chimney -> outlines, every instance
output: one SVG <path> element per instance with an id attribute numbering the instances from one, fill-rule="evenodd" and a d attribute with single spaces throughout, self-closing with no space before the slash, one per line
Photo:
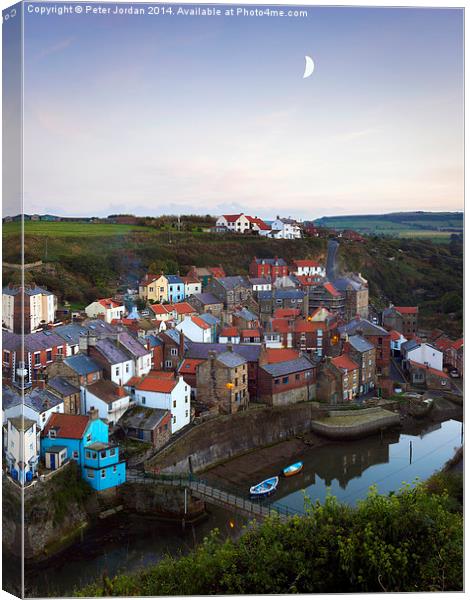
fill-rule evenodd
<path id="1" fill-rule="evenodd" d="M 99 419 L 99 413 L 98 409 L 94 408 L 94 406 L 92 406 L 88 412 L 89 419 L 91 420 L 95 420 Z"/>
<path id="2" fill-rule="evenodd" d="M 121 386 L 119 386 L 116 391 L 118 397 L 122 398 L 126 396 L 128 396 L 127 395 L 123 387 Z"/>
<path id="3" fill-rule="evenodd" d="M 225 349 L 229 352 L 233 352 L 233 346 L 230 342 L 228 345 L 227 343 L 227 348 Z"/>

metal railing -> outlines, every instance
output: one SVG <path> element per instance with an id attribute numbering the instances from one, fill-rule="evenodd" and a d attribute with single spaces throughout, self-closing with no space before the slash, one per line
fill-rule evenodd
<path id="1" fill-rule="evenodd" d="M 303 515 L 303 512 L 299 511 L 279 502 L 273 501 L 269 497 L 259 498 L 249 496 L 245 497 L 240 495 L 240 490 L 225 485 L 221 487 L 218 482 L 216 488 L 213 483 L 190 474 L 186 475 L 156 474 L 146 472 L 142 475 L 129 473 L 128 481 L 138 481 L 144 483 L 161 483 L 176 487 L 187 488 L 207 498 L 219 501 L 229 505 L 234 508 L 256 515 L 266 517 L 266 516 L 277 515 L 281 517 L 291 517 L 297 515 Z"/>

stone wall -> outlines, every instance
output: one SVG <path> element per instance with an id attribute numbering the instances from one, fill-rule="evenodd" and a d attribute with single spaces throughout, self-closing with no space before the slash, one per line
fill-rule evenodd
<path id="1" fill-rule="evenodd" d="M 171 518 L 181 518 L 185 513 L 185 501 L 184 490 L 179 488 L 156 484 L 153 480 L 148 483 L 126 483 L 119 487 L 119 496 L 125 508 L 133 513 Z M 187 518 L 192 518 L 196 517 L 204 512 L 204 501 L 193 498 L 187 493 Z"/>
<path id="2" fill-rule="evenodd" d="M 326 413 L 314 402 L 304 402 L 295 405 L 243 411 L 234 415 L 220 416 L 195 427 L 184 436 L 166 448 L 146 464 L 146 470 L 159 473 L 172 473 L 177 474 L 201 471 L 218 463 L 253 450 L 280 442 L 311 430 L 312 419 L 318 418 Z"/>
<path id="3" fill-rule="evenodd" d="M 387 428 L 400 425 L 400 416 L 396 414 L 378 407 L 374 407 L 355 411 L 332 411 L 329 415 L 331 422 L 312 422 L 312 431 L 326 438 L 337 440 L 347 440 L 361 438 Z M 360 415 L 364 417 L 364 421 L 351 424 L 345 424 L 335 423 L 335 418 L 342 417 L 358 416 Z"/>

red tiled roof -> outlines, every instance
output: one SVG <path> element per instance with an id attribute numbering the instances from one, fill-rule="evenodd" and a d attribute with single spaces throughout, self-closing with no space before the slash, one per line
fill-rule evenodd
<path id="1" fill-rule="evenodd" d="M 433 345 L 438 349 L 443 351 L 448 349 L 453 346 L 453 341 L 446 337 L 441 337 L 433 342 Z"/>
<path id="2" fill-rule="evenodd" d="M 272 327 L 273 331 L 281 333 L 286 333 L 290 331 L 289 321 L 286 319 L 273 319 L 272 322 Z"/>
<path id="3" fill-rule="evenodd" d="M 169 305 L 166 306 L 168 312 L 175 310 L 177 314 L 185 314 L 196 313 L 197 311 L 187 302 L 178 302 L 180 303 L 176 303 Z"/>
<path id="4" fill-rule="evenodd" d="M 296 275 L 296 277 L 301 285 L 313 285 L 317 283 L 322 280 L 321 276 L 317 275 Z"/>
<path id="5" fill-rule="evenodd" d="M 184 359 L 178 370 L 179 373 L 183 375 L 186 374 L 196 374 L 197 366 L 205 361 L 201 359 Z"/>
<path id="6" fill-rule="evenodd" d="M 274 318 L 280 318 L 295 317 L 299 316 L 301 312 L 300 309 L 296 308 L 279 308 L 274 311 Z"/>
<path id="7" fill-rule="evenodd" d="M 240 335 L 245 338 L 258 337 L 262 336 L 260 330 L 256 328 L 257 329 L 244 329 L 240 331 Z"/>
<path id="8" fill-rule="evenodd" d="M 191 319 L 193 323 L 194 323 L 202 329 L 206 330 L 211 328 L 211 326 L 198 316 L 192 316 Z"/>
<path id="9" fill-rule="evenodd" d="M 224 269 L 221 267 L 208 267 L 209 270 L 215 278 L 222 278 L 226 277 L 226 275 Z"/>
<path id="10" fill-rule="evenodd" d="M 406 306 L 394 306 L 395 310 L 396 310 L 402 314 L 413 314 L 418 312 L 418 307 Z"/>
<path id="11" fill-rule="evenodd" d="M 337 297 L 341 296 L 341 294 L 336 289 L 333 284 L 329 283 L 324 283 L 323 286 L 332 296 Z"/>
<path id="12" fill-rule="evenodd" d="M 189 276 L 184 276 L 180 278 L 184 281 L 185 284 L 196 284 L 200 283 L 199 279 L 195 278 L 197 277 Z"/>
<path id="13" fill-rule="evenodd" d="M 106 299 L 101 299 L 97 301 L 101 304 L 101 305 L 107 309 L 108 309 L 116 308 L 121 306 L 123 305 L 115 301 L 111 298 L 104 298 Z"/>
<path id="14" fill-rule="evenodd" d="M 283 362 L 293 360 L 299 358 L 299 353 L 296 349 L 283 348 L 279 349 L 271 348 L 267 348 L 266 351 L 266 356 L 268 364 Z"/>
<path id="15" fill-rule="evenodd" d="M 257 225 L 259 229 L 263 230 L 267 230 L 266 231 L 271 229 L 262 219 L 255 217 L 247 216 L 246 218 L 253 224 Z"/>
<path id="16" fill-rule="evenodd" d="M 60 413 L 52 413 L 45 427 L 42 432 L 42 437 L 46 437 L 51 429 L 56 429 L 56 437 L 71 439 L 82 439 L 88 426 L 90 420 L 88 416 L 66 414 Z"/>
<path id="17" fill-rule="evenodd" d="M 141 381 L 142 377 L 138 376 L 134 376 L 130 378 L 125 385 L 127 387 L 133 387 L 139 383 Z"/>
<path id="18" fill-rule="evenodd" d="M 293 263 L 296 267 L 320 267 L 319 263 L 313 260 L 294 260 Z"/>
<path id="19" fill-rule="evenodd" d="M 402 335 L 401 333 L 395 330 L 391 330 L 389 333 L 392 341 L 398 341 L 400 338 L 401 340 Z"/>
<path id="20" fill-rule="evenodd" d="M 164 393 L 170 393 L 174 389 L 177 384 L 177 382 L 172 373 L 158 372 L 154 371 L 147 376 L 141 379 L 140 383 L 135 386 L 137 390 Z"/>
<path id="21" fill-rule="evenodd" d="M 319 330 L 326 330 L 326 326 L 325 322 L 317 321 L 318 322 L 313 322 L 309 320 L 302 319 L 295 321 L 294 326 L 294 332 L 313 332 Z"/>
<path id="22" fill-rule="evenodd" d="M 223 215 L 227 222 L 236 222 L 239 217 L 242 216 L 243 213 L 238 213 L 240 214 L 230 215 Z"/>
<path id="23" fill-rule="evenodd" d="M 460 338 L 452 344 L 452 346 L 455 350 L 459 350 L 464 344 L 464 338 Z"/>
<path id="24" fill-rule="evenodd" d="M 449 379 L 449 376 L 444 372 L 440 370 L 429 367 L 428 366 L 414 361 L 410 361 L 410 366 L 421 369 L 425 370 L 430 373 L 442 378 Z"/>
<path id="25" fill-rule="evenodd" d="M 147 273 L 140 282 L 140 285 L 145 286 L 161 277 L 161 274 L 160 273 L 159 275 Z"/>
<path id="26" fill-rule="evenodd" d="M 225 337 L 238 337 L 239 335 L 238 329 L 235 327 L 226 327 L 221 330 L 220 335 L 220 336 Z"/>
<path id="27" fill-rule="evenodd" d="M 156 315 L 169 314 L 169 312 L 168 307 L 161 304 L 152 304 L 154 305 L 150 305 L 150 308 Z"/>
<path id="28" fill-rule="evenodd" d="M 347 354 L 343 354 L 337 357 L 331 359 L 331 363 L 337 367 L 337 368 L 345 370 L 349 372 L 353 370 L 360 369 L 356 362 L 354 362 Z"/>

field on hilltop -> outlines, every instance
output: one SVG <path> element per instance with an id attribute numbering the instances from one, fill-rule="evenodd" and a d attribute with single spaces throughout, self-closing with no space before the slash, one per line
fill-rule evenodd
<path id="1" fill-rule="evenodd" d="M 364 234 L 396 237 L 417 238 L 427 238 L 439 242 L 448 241 L 452 233 L 463 233 L 463 213 L 451 212 L 404 212 L 402 213 L 392 213 L 381 215 L 360 215 L 325 217 L 316 220 L 315 223 L 319 226 L 340 230 L 347 229 L 352 229 Z"/>

